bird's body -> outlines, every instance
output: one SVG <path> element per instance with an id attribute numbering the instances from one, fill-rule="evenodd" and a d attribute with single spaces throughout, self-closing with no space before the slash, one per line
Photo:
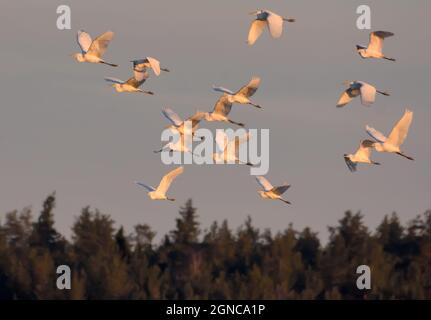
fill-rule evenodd
<path id="1" fill-rule="evenodd" d="M 357 169 L 357 164 L 359 163 L 379 165 L 381 164 L 377 162 L 372 161 L 370 157 L 374 142 L 369 140 L 364 140 L 362 141 L 361 141 L 360 145 L 356 153 L 352 154 L 346 154 L 344 155 L 344 159 L 350 171 L 355 172 Z"/>
<path id="2" fill-rule="evenodd" d="M 366 126 L 366 131 L 375 141 L 373 144 L 374 149 L 379 152 L 395 153 L 404 157 L 410 160 L 414 160 L 414 159 L 404 154 L 401 149 L 401 146 L 407 136 L 413 117 L 413 112 L 407 109 L 406 109 L 403 116 L 394 127 L 388 137 L 387 137 L 380 132 L 373 128 Z"/>
<path id="3" fill-rule="evenodd" d="M 193 154 L 192 150 L 187 146 L 185 141 L 184 140 L 182 135 L 180 135 L 178 140 L 174 142 L 170 142 L 166 144 L 159 150 L 154 151 L 154 153 L 159 153 L 164 151 L 165 150 L 169 151 L 170 152 L 191 153 Z"/>
<path id="4" fill-rule="evenodd" d="M 150 91 L 145 91 L 141 89 L 140 88 L 140 87 L 146 80 L 149 77 L 148 72 L 142 72 L 134 70 L 134 75 L 126 81 L 114 78 L 105 78 L 106 81 L 112 83 L 112 87 L 114 87 L 117 92 L 138 92 L 153 95 L 154 93 Z"/>
<path id="5" fill-rule="evenodd" d="M 342 93 L 337 104 L 337 107 L 343 107 L 349 103 L 353 98 L 360 96 L 361 100 L 361 104 L 365 106 L 371 106 L 375 101 L 376 93 L 383 94 L 381 95 L 389 96 L 389 93 L 382 91 L 377 90 L 374 86 L 362 81 L 353 81 L 348 83 L 349 87 Z"/>
<path id="6" fill-rule="evenodd" d="M 281 36 L 283 28 L 283 21 L 292 22 L 296 20 L 292 18 L 285 18 L 272 12 L 268 10 L 258 10 L 249 14 L 255 15 L 256 19 L 252 23 L 250 27 L 248 37 L 248 41 L 247 41 L 249 45 L 253 45 L 260 36 L 267 25 L 270 33 L 273 38 L 278 38 Z"/>
<path id="7" fill-rule="evenodd" d="M 234 101 L 232 97 L 233 96 L 226 93 L 219 98 L 214 107 L 213 111 L 209 112 L 204 112 L 203 114 L 206 121 L 211 122 L 217 121 L 220 122 L 228 122 L 242 127 L 245 125 L 242 123 L 236 122 L 230 119 L 228 116 L 231 110 Z"/>
<path id="8" fill-rule="evenodd" d="M 240 160 L 240 145 L 243 143 L 248 141 L 250 137 L 249 132 L 240 137 L 236 136 L 233 140 L 229 140 L 226 134 L 221 131 L 217 131 L 216 139 L 216 143 L 218 148 L 218 152 L 213 153 L 213 159 L 215 163 L 222 163 L 241 164 L 245 164 L 250 166 L 254 166 L 248 162 L 244 162 Z"/>
<path id="9" fill-rule="evenodd" d="M 253 103 L 250 99 L 251 96 L 254 95 L 257 90 L 259 86 L 261 81 L 259 77 L 253 77 L 248 84 L 244 86 L 239 90 L 236 92 L 234 92 L 230 90 L 223 87 L 215 87 L 214 85 L 213 89 L 216 91 L 225 93 L 231 96 L 231 100 L 235 103 L 244 104 L 248 104 L 258 108 L 262 108 L 258 105 Z"/>
<path id="10" fill-rule="evenodd" d="M 260 196 L 265 199 L 278 200 L 285 202 L 283 203 L 292 204 L 288 201 L 283 199 L 282 196 L 283 193 L 290 188 L 290 185 L 286 184 L 276 187 L 272 186 L 272 185 L 265 177 L 261 176 L 256 176 L 256 180 L 258 183 L 263 189 L 264 190 L 259 190 L 257 191 Z"/>
<path id="11" fill-rule="evenodd" d="M 194 136 L 196 130 L 198 129 L 199 123 L 206 115 L 202 112 L 196 112 L 195 114 L 184 121 L 170 108 L 166 108 L 162 110 L 162 114 L 172 123 L 168 128 L 173 134 L 178 135 L 178 139 L 174 142 L 170 142 L 166 144 L 159 150 L 154 151 L 155 153 L 159 153 L 165 150 L 181 152 L 185 153 L 188 152 L 193 153 L 191 149 L 187 146 L 187 142 L 185 140 L 186 135 Z M 190 121 L 190 127 L 187 126 L 187 121 Z M 190 132 L 187 131 L 189 128 Z"/>
<path id="12" fill-rule="evenodd" d="M 81 62 L 96 63 L 100 63 L 105 64 L 116 67 L 118 65 L 106 62 L 102 58 L 108 46 L 114 35 L 114 33 L 110 31 L 106 32 L 98 37 L 96 39 L 92 40 L 90 35 L 86 32 L 80 29 L 77 34 L 77 41 L 81 49 L 81 53 L 77 53 L 73 55 L 76 61 Z"/>
<path id="13" fill-rule="evenodd" d="M 200 121 L 205 118 L 205 112 L 197 112 L 192 116 L 186 119 L 187 120 L 182 120 L 173 110 L 169 108 L 162 109 L 162 114 L 173 124 L 168 128 L 174 133 L 178 133 L 182 135 L 186 134 L 186 130 L 187 126 L 186 125 L 187 121 L 190 121 L 191 134 L 194 135 L 195 131 L 198 129 Z"/>
<path id="14" fill-rule="evenodd" d="M 132 60 L 134 70 L 141 71 L 145 71 L 148 69 L 152 69 L 154 73 L 158 76 L 161 74 L 161 71 L 169 72 L 169 70 L 165 68 L 161 68 L 160 66 L 160 62 L 156 59 L 151 57 L 145 57 L 147 58 Z"/>
<path id="15" fill-rule="evenodd" d="M 395 59 L 387 57 L 383 54 L 383 43 L 385 38 L 393 36 L 394 34 L 390 32 L 384 31 L 376 31 L 370 33 L 369 43 L 367 47 L 362 46 L 358 45 L 356 46 L 358 54 L 363 58 L 367 58 L 384 59 L 392 61 L 395 61 Z"/>
<path id="16" fill-rule="evenodd" d="M 138 185 L 148 190 L 148 195 L 151 200 L 165 200 L 174 201 L 175 199 L 167 197 L 166 193 L 174 179 L 179 175 L 183 173 L 184 169 L 183 167 L 179 167 L 171 171 L 162 178 L 158 187 L 156 188 L 153 187 L 145 184 L 141 182 L 134 182 Z"/>

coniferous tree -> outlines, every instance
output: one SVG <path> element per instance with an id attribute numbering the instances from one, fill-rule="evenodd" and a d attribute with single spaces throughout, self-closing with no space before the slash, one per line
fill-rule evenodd
<path id="1" fill-rule="evenodd" d="M 327 245 L 321 245 L 316 233 L 307 227 L 299 233 L 290 225 L 284 230 L 274 235 L 268 230 L 262 231 L 254 227 L 250 216 L 234 233 L 225 220 L 221 224 L 214 222 L 199 240 L 200 231 L 195 208 L 190 199 L 181 210 L 175 229 L 163 237 L 159 244 L 154 243 L 155 232 L 146 224 L 136 225 L 132 234 L 127 237 L 123 227 L 116 229 L 114 222 L 109 216 L 85 207 L 73 226 L 70 243 L 54 229 L 55 194 L 51 194 L 45 201 L 38 219 L 33 221 L 30 209 L 8 213 L 0 225 L 0 299 L 431 299 L 431 211 L 402 225 L 396 214 L 385 218 L 373 234 L 364 226 L 362 214 L 347 212 L 337 225 L 329 228 L 330 236 Z M 70 265 L 72 272 L 72 289 L 68 291 L 57 290 L 55 268 L 60 264 Z M 356 286 L 356 268 L 364 263 L 372 270 L 372 286 L 370 290 L 358 290 Z"/>

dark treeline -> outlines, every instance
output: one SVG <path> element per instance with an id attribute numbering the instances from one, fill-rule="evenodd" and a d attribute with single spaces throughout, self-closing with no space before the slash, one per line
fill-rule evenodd
<path id="1" fill-rule="evenodd" d="M 289 225 L 285 231 L 273 235 L 270 231 L 261 231 L 253 226 L 250 218 L 234 232 L 230 229 L 227 222 L 215 223 L 207 230 L 200 230 L 196 212 L 190 199 L 181 209 L 174 229 L 156 245 L 152 242 L 156 233 L 146 224 L 136 225 L 132 234 L 126 234 L 123 228 L 116 229 L 110 217 L 96 210 L 84 208 L 72 227 L 72 236 L 70 242 L 55 230 L 54 222 L 55 195 L 50 195 L 45 201 L 39 217 L 34 221 L 29 209 L 7 213 L 0 224 L 0 299 L 431 299 L 431 211 L 402 226 L 396 214 L 385 218 L 374 232 L 370 232 L 363 223 L 361 214 L 347 212 L 335 227 L 329 228 L 330 236 L 327 244 L 322 246 L 317 235 L 308 228 L 297 232 Z M 356 286 L 356 267 L 363 264 L 369 265 L 372 271 L 372 290 L 358 290 Z M 58 290 L 56 286 L 56 266 L 67 264 L 72 270 L 72 290 Z"/>

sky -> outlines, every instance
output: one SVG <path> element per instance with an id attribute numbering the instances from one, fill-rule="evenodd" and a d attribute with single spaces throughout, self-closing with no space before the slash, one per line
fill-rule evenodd
<path id="1" fill-rule="evenodd" d="M 88 205 L 112 216 L 118 226 L 122 225 L 130 232 L 137 223 L 148 223 L 161 236 L 174 228 L 179 208 L 189 198 L 193 198 L 203 229 L 213 222 L 227 219 L 232 228 L 239 227 L 249 214 L 257 227 L 275 232 L 285 229 L 291 222 L 297 230 L 309 226 L 325 240 L 328 226 L 335 225 L 346 210 L 361 211 L 368 227 L 375 228 L 386 215 L 396 211 L 404 223 L 431 208 L 431 171 L 430 128 L 431 110 L 428 99 L 431 80 L 430 29 L 429 16 L 431 1 L 345 1 L 341 0 L 255 1 L 148 0 L 144 1 L 24 1 L 2 2 L 0 11 L 1 69 L 0 88 L 0 220 L 7 211 L 31 206 L 37 216 L 45 196 L 56 190 L 58 204 L 55 212 L 56 228 L 70 237 L 70 228 L 84 206 Z M 184 118 L 199 110 L 211 110 L 219 95 L 211 90 L 213 83 L 236 90 L 256 75 L 262 77 L 261 86 L 253 98 L 264 110 L 236 104 L 231 113 L 232 118 L 252 128 L 270 129 L 270 169 L 266 177 L 275 185 L 288 181 L 292 186 L 285 195 L 292 205 L 260 199 L 256 191 L 260 188 L 245 166 L 186 165 L 184 174 L 174 182 L 169 192 L 178 201 L 152 201 L 132 182 L 138 179 L 154 185 L 173 167 L 164 165 L 152 151 L 160 147 L 160 136 L 167 123 L 161 114 L 162 107 L 171 107 Z M 388 134 L 407 106 L 414 111 L 414 119 L 403 150 L 417 160 L 412 162 L 393 154 L 374 154 L 373 159 L 383 164 L 378 167 L 360 166 L 357 173 L 348 172 L 342 154 L 355 152 L 360 140 L 367 137 L 364 128 L 368 124 Z M 104 76 L 128 79 L 131 73 L 130 59 L 154 56 L 172 71 L 157 78 L 153 76 L 144 84 L 145 89 L 156 92 L 154 96 L 117 93 L 104 82 Z M 356 8 L 362 4 L 370 4 L 372 12 L 372 29 L 392 31 L 396 35 L 386 40 L 384 50 L 388 55 L 396 58 L 397 62 L 361 59 L 355 51 L 355 44 L 367 44 L 369 31 L 356 29 Z M 78 29 L 84 29 L 94 37 L 108 30 L 116 33 L 105 56 L 107 61 L 120 64 L 119 68 L 75 62 L 69 55 L 79 51 L 75 38 Z M 281 39 L 272 39 L 266 31 L 251 48 L 245 42 L 252 17 L 248 13 L 259 8 L 265 8 L 298 20 L 285 26 Z M 379 96 L 371 108 L 364 107 L 356 100 L 342 110 L 335 107 L 345 80 L 362 80 L 390 92 L 390 97 Z M 57 30 L 57 7 L 61 4 L 71 5 L 72 30 Z M 230 127 L 219 123 L 204 123 L 204 127 L 213 129 Z"/>

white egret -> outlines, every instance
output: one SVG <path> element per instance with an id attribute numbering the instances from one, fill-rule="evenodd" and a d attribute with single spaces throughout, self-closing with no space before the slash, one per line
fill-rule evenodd
<path id="1" fill-rule="evenodd" d="M 230 113 L 232 107 L 233 101 L 234 103 L 232 96 L 225 93 L 220 97 L 216 103 L 212 112 L 204 112 L 205 120 L 210 122 L 215 121 L 228 122 L 239 126 L 244 127 L 244 123 L 236 122 L 228 118 L 228 114 Z"/>
<path id="2" fill-rule="evenodd" d="M 345 154 L 344 157 L 346 164 L 351 172 L 355 172 L 357 169 L 357 164 L 360 163 L 379 165 L 381 164 L 370 159 L 371 154 L 373 147 L 374 142 L 369 140 L 362 140 L 359 147 L 355 154 Z"/>
<path id="3" fill-rule="evenodd" d="M 106 78 L 105 77 L 105 81 L 112 83 L 112 87 L 114 87 L 117 92 L 136 92 L 145 93 L 151 95 L 155 94 L 151 91 L 146 91 L 139 88 L 146 80 L 149 77 L 148 72 L 142 72 L 134 70 L 134 76 L 129 79 L 126 81 L 110 77 Z"/>
<path id="4" fill-rule="evenodd" d="M 79 62 L 100 63 L 116 67 L 119 65 L 115 64 L 109 63 L 103 60 L 102 57 L 107 49 L 108 46 L 114 35 L 113 31 L 108 31 L 93 40 L 92 40 L 90 35 L 86 32 L 80 29 L 77 34 L 77 40 L 79 45 L 81 49 L 81 53 L 72 54 L 75 60 Z"/>
<path id="5" fill-rule="evenodd" d="M 253 45 L 262 33 L 265 26 L 268 26 L 269 32 L 273 38 L 278 38 L 281 36 L 283 28 L 283 21 L 291 22 L 295 22 L 295 19 L 291 18 L 284 18 L 268 10 L 264 9 L 265 10 L 258 10 L 250 13 L 250 15 L 256 15 L 256 19 L 252 23 L 249 30 L 248 39 L 248 44 Z"/>
<path id="6" fill-rule="evenodd" d="M 244 86 L 239 90 L 236 92 L 234 92 L 226 88 L 213 86 L 213 90 L 225 93 L 231 96 L 234 103 L 244 104 L 248 104 L 258 108 L 262 107 L 258 105 L 253 103 L 249 98 L 254 95 L 257 90 L 259 86 L 261 81 L 259 77 L 253 77 L 248 84 Z"/>
<path id="7" fill-rule="evenodd" d="M 140 186 L 143 187 L 148 190 L 148 196 L 153 200 L 164 200 L 175 201 L 175 199 L 167 197 L 166 193 L 174 179 L 179 175 L 183 173 L 184 169 L 184 167 L 178 167 L 167 174 L 161 179 L 160 183 L 157 188 L 147 185 L 142 182 L 140 182 L 136 181 L 135 183 Z"/>
<path id="8" fill-rule="evenodd" d="M 197 112 L 192 116 L 186 119 L 187 120 L 183 120 L 170 108 L 166 108 L 162 110 L 162 114 L 173 124 L 168 128 L 174 133 L 178 132 L 182 135 L 186 134 L 185 129 L 185 122 L 190 121 L 191 130 L 191 134 L 194 136 L 195 131 L 198 129 L 199 123 L 199 122 L 205 118 L 205 113 L 203 112 Z"/>
<path id="9" fill-rule="evenodd" d="M 244 162 L 240 160 L 240 145 L 243 143 L 248 141 L 250 137 L 250 133 L 246 133 L 239 137 L 235 136 L 233 140 L 229 140 L 227 134 L 222 131 L 217 131 L 216 137 L 215 141 L 218 148 L 217 152 L 213 153 L 213 159 L 215 163 L 224 163 L 245 164 L 249 166 L 253 166 L 253 164 L 249 162 Z"/>
<path id="10" fill-rule="evenodd" d="M 147 58 L 132 60 L 133 65 L 134 69 L 138 71 L 145 71 L 149 68 L 151 68 L 156 75 L 159 76 L 161 72 L 161 71 L 170 72 L 170 70 L 163 68 L 160 67 L 160 63 L 157 59 L 150 57 L 145 57 Z"/>
<path id="11" fill-rule="evenodd" d="M 160 153 L 166 150 L 170 152 L 170 153 L 174 152 L 189 153 L 195 155 L 189 147 L 188 147 L 183 135 L 179 135 L 177 140 L 166 144 L 159 150 L 152 151 L 155 153 Z"/>
<path id="12" fill-rule="evenodd" d="M 261 176 L 256 176 L 256 180 L 258 183 L 264 190 L 259 190 L 257 191 L 260 196 L 265 199 L 278 200 L 282 201 L 287 204 L 291 204 L 292 203 L 282 198 L 282 194 L 286 192 L 290 187 L 290 185 L 286 184 L 276 187 L 272 186 L 272 185 L 265 177 Z"/>
<path id="13" fill-rule="evenodd" d="M 406 138 L 413 118 L 413 112 L 407 109 L 402 117 L 394 127 L 388 137 L 387 137 L 380 132 L 373 128 L 366 126 L 366 131 L 372 138 L 376 140 L 373 145 L 376 151 L 380 152 L 395 153 L 406 158 L 410 160 L 414 160 L 413 158 L 406 155 L 400 150 L 401 145 L 402 145 Z"/>
<path id="14" fill-rule="evenodd" d="M 160 150 L 155 150 L 154 153 L 159 153 L 169 149 L 169 153 L 174 151 L 186 153 L 186 152 L 194 154 L 190 148 L 191 146 L 192 140 L 188 141 L 186 139 L 194 136 L 194 134 L 198 127 L 200 121 L 204 118 L 205 114 L 202 112 L 197 112 L 186 120 L 192 122 L 189 128 L 185 121 L 182 121 L 181 119 L 173 110 L 169 108 L 162 109 L 162 114 L 170 121 L 172 122 L 172 125 L 168 127 L 175 136 L 176 140 L 168 143 L 163 146 Z"/>
<path id="15" fill-rule="evenodd" d="M 373 86 L 365 82 L 361 81 L 354 81 L 350 82 L 346 82 L 349 86 L 342 94 L 337 104 L 337 107 L 343 107 L 349 103 L 354 97 L 360 96 L 362 105 L 369 106 L 374 103 L 375 99 L 377 93 L 387 96 L 391 95 L 387 92 L 378 90 Z"/>
<path id="16" fill-rule="evenodd" d="M 392 61 L 396 61 L 395 59 L 386 57 L 382 52 L 384 39 L 393 36 L 394 34 L 390 32 L 384 31 L 376 31 L 370 33 L 369 42 L 368 47 L 364 47 L 359 45 L 356 45 L 357 51 L 362 58 L 369 58 L 384 59 Z"/>

